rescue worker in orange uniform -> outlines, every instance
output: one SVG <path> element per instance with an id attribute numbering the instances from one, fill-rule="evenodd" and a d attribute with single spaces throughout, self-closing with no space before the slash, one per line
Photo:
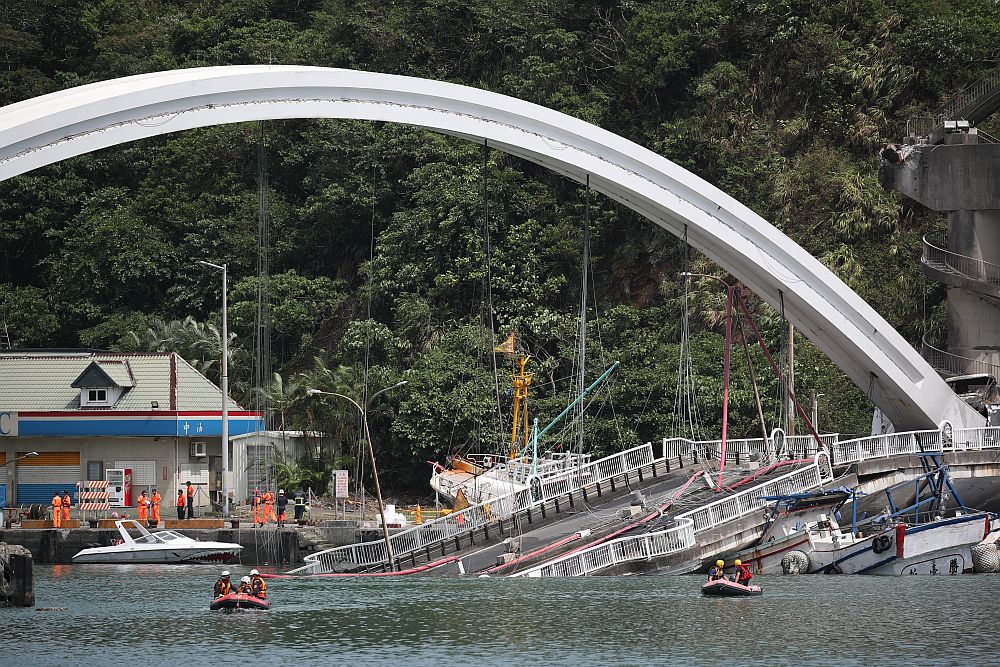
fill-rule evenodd
<path id="1" fill-rule="evenodd" d="M 178 520 L 183 520 L 185 514 L 186 500 L 184 496 L 184 491 L 178 488 L 178 495 L 176 505 L 178 517 Z"/>
<path id="2" fill-rule="evenodd" d="M 230 580 L 230 575 L 229 571 L 223 571 L 220 577 L 215 584 L 214 589 L 214 595 L 216 599 L 232 593 L 232 584 Z"/>
<path id="3" fill-rule="evenodd" d="M 162 498 L 155 488 L 152 491 L 152 495 L 150 501 L 150 512 L 149 527 L 158 527 L 160 519 L 160 509 Z"/>
<path id="4" fill-rule="evenodd" d="M 274 495 L 268 488 L 263 495 L 264 509 L 263 524 L 267 524 L 276 518 L 274 511 Z"/>
<path id="5" fill-rule="evenodd" d="M 57 528 L 61 528 L 61 514 L 62 498 L 59 492 L 57 492 L 52 499 L 52 505 L 53 527 Z"/>
<path id="6" fill-rule="evenodd" d="M 138 522 L 143 523 L 147 523 L 148 519 L 149 505 L 149 499 L 144 489 L 137 501 Z"/>
<path id="7" fill-rule="evenodd" d="M 250 579 L 252 590 L 252 595 L 260 599 L 266 599 L 267 593 L 267 585 L 257 569 L 252 569 L 250 572 Z"/>
<path id="8" fill-rule="evenodd" d="M 251 500 L 252 513 L 255 528 L 262 525 L 262 498 L 259 489 L 255 489 L 254 494 Z"/>
<path id="9" fill-rule="evenodd" d="M 70 495 L 67 490 L 65 491 L 62 500 L 62 521 L 63 525 L 68 525 L 70 518 L 70 510 L 72 503 Z"/>

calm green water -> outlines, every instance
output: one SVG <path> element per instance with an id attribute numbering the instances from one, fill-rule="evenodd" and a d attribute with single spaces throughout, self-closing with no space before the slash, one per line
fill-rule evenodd
<path id="1" fill-rule="evenodd" d="M 432 666 L 534 664 L 540 667 L 596 665 L 979 665 L 1000 664 L 995 632 L 1000 576 L 920 577 L 758 577 L 766 592 L 761 597 L 745 599 L 703 599 L 698 592 L 702 577 L 638 577 L 549 580 L 455 578 L 417 578 L 353 580 L 272 580 L 269 584 L 273 606 L 271 612 L 210 612 L 207 607 L 218 567 L 64 565 L 35 567 L 37 607 L 66 607 L 66 611 L 0 610 L 3 622 L 0 665 L 171 665 L 187 667 L 266 660 L 269 664 L 428 665 Z M 249 568 L 235 567 L 233 574 L 241 577 Z"/>

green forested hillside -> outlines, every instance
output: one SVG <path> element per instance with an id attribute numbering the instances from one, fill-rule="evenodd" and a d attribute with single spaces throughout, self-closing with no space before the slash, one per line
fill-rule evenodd
<path id="1" fill-rule="evenodd" d="M 372 429 L 389 484 L 398 491 L 423 485 L 427 461 L 464 449 L 495 449 L 508 428 L 497 416 L 492 348 L 514 329 L 535 359 L 534 413 L 545 423 L 572 397 L 585 207 L 582 188 L 528 162 L 417 128 L 359 122 L 316 120 L 221 126 L 155 138 L 68 160 L 0 184 L 0 314 L 14 346 L 178 350 L 212 377 L 218 376 L 219 279 L 194 264 L 199 259 L 230 264 L 233 393 L 245 404 L 253 404 L 259 154 L 266 153 L 272 311 L 270 404 L 274 426 L 327 430 L 327 451 L 351 456 L 357 423 L 343 406 L 304 397 L 308 386 L 359 395 L 367 360 L 371 391 L 405 378 L 409 384 L 372 415 Z M 902 136 L 906 118 L 926 111 L 997 63 L 1000 5 L 990 0 L 830 0 L 617 0 L 6 0 L 0 16 L 0 104 L 116 77 L 174 68 L 256 63 L 301 64 L 362 69 L 452 81 L 513 95 L 581 118 L 647 146 L 729 192 L 795 239 L 843 278 L 915 344 L 925 328 L 941 329 L 943 290 L 922 282 L 917 262 L 921 235 L 942 236 L 944 221 L 879 188 L 876 151 Z M 588 409 L 586 442 L 597 453 L 671 435 L 677 370 L 682 243 L 608 199 L 594 197 L 591 208 L 592 290 L 588 332 L 588 379 L 619 359 L 623 369 Z M 710 435 L 720 428 L 723 295 L 715 282 L 696 283 L 691 326 L 702 411 Z M 796 349 L 798 389 L 823 393 L 819 420 L 826 427 L 857 433 L 870 426 L 871 404 L 819 353 L 801 338 Z M 753 394 L 738 353 L 732 435 L 757 435 Z M 757 303 L 756 312 L 775 348 L 781 337 L 779 315 Z M 500 366 L 500 413 L 510 412 L 506 358 L 495 357 Z M 695 252 L 693 270 L 726 276 Z M 763 386 L 769 414 L 775 413 L 774 381 Z M 489 237 L 484 222 L 484 176 L 488 176 Z M 485 312 L 492 302 L 496 340 Z"/>

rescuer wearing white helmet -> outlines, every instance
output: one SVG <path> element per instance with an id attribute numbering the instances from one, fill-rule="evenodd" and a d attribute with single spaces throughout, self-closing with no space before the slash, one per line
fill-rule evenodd
<path id="1" fill-rule="evenodd" d="M 265 582 L 260 573 L 257 569 L 252 569 L 250 572 L 250 579 L 252 591 L 252 595 L 261 599 L 266 599 L 267 595 L 267 587 Z"/>
<path id="2" fill-rule="evenodd" d="M 230 580 L 230 571 L 224 570 L 214 586 L 214 595 L 216 599 L 232 593 L 232 584 Z"/>

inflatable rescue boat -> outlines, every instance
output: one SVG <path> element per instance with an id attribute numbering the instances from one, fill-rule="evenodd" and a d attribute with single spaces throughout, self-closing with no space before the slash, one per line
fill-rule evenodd
<path id="1" fill-rule="evenodd" d="M 762 595 L 762 590 L 760 586 L 752 585 L 748 586 L 734 582 L 728 579 L 717 579 L 705 583 L 702 588 L 702 594 L 708 596 L 735 597 L 740 597 Z"/>
<path id="2" fill-rule="evenodd" d="M 248 609 L 265 610 L 270 609 L 271 603 L 269 600 L 255 597 L 251 595 L 232 593 L 216 598 L 210 604 L 210 610 Z"/>

